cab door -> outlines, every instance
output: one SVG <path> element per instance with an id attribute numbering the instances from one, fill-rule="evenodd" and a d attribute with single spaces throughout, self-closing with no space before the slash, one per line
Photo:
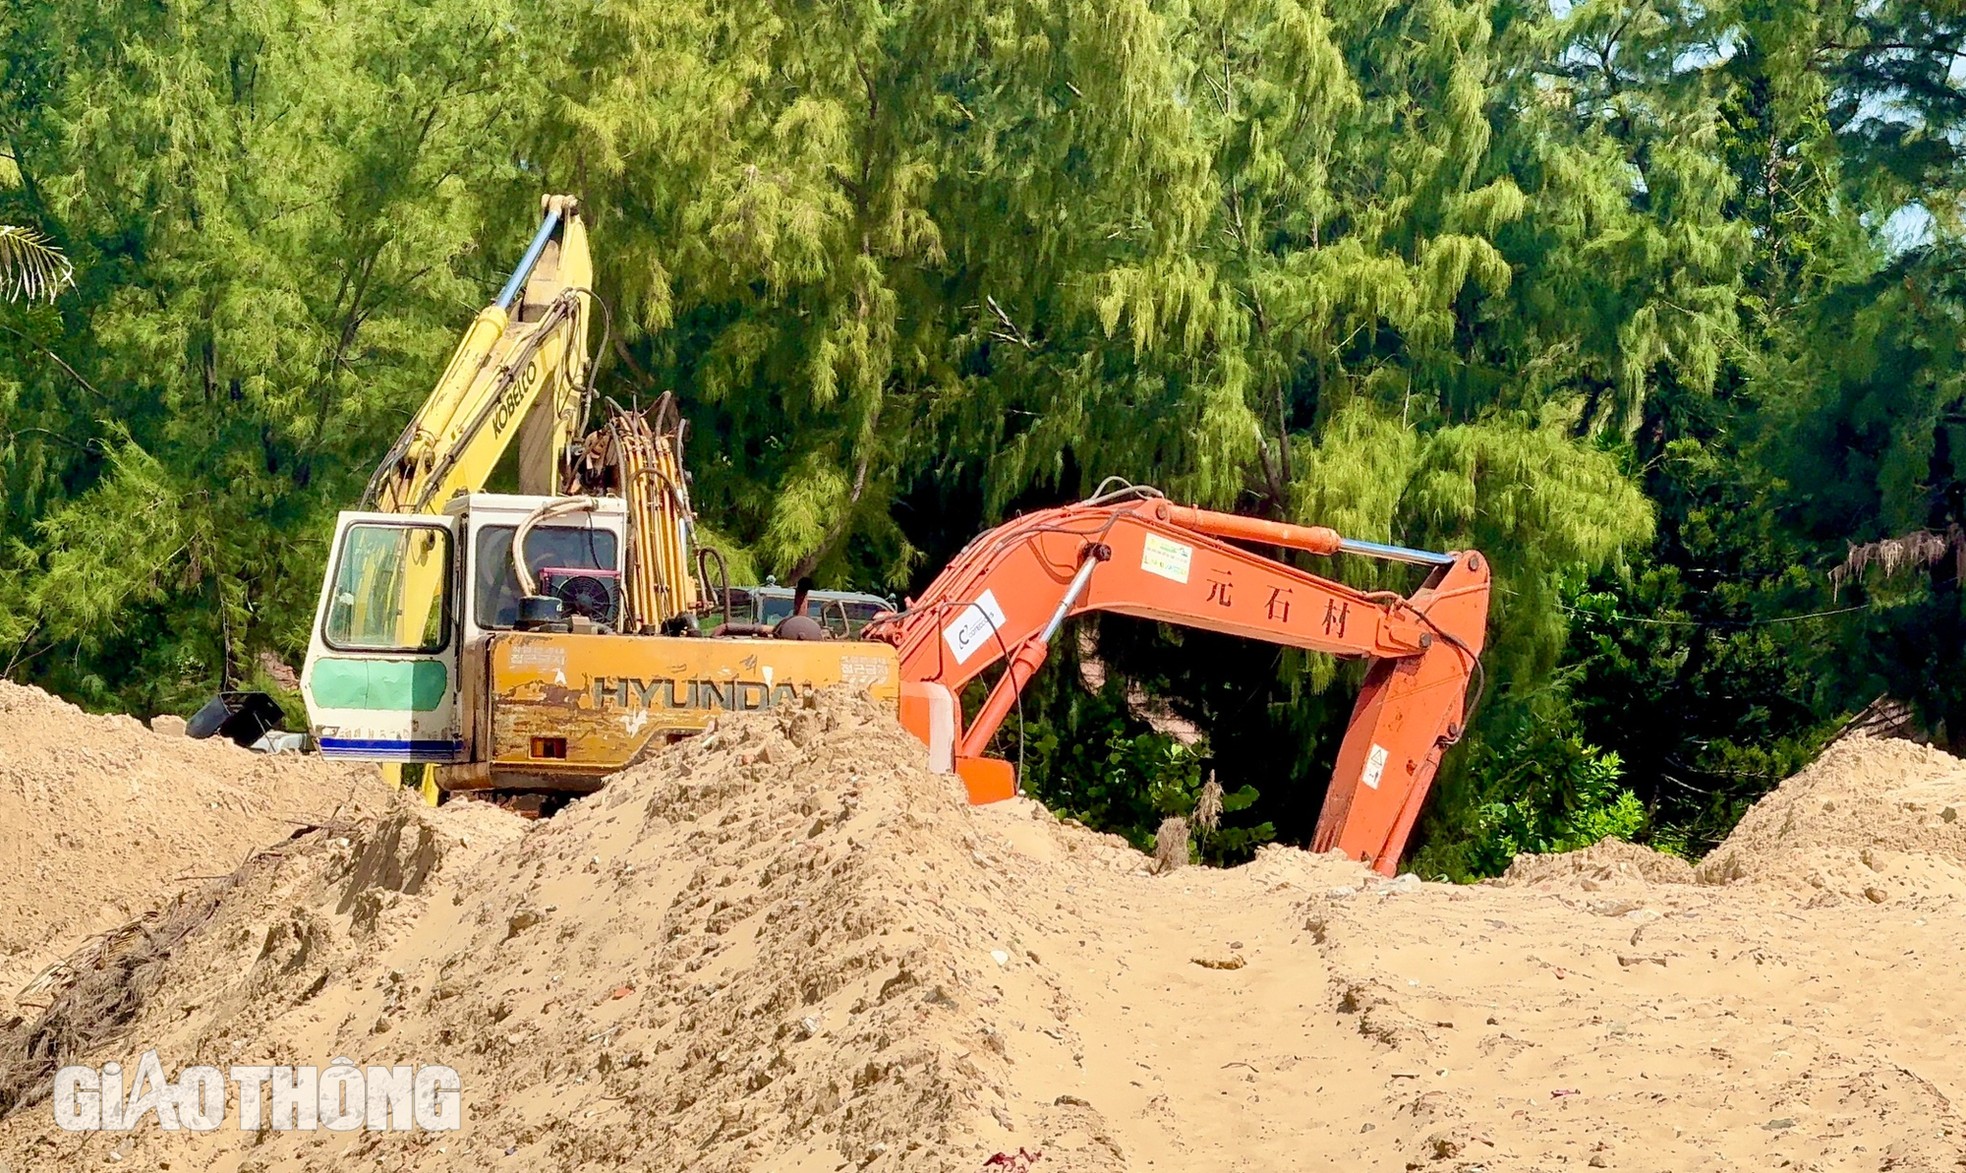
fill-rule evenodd
<path id="1" fill-rule="evenodd" d="M 459 702 L 459 563 L 461 559 L 458 519 L 440 516 L 347 512 L 340 514 L 301 686 L 313 735 L 323 756 L 382 762 L 457 763 L 468 758 Z"/>

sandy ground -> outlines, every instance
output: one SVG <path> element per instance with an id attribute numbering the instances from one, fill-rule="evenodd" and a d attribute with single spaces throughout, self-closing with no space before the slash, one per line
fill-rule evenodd
<path id="1" fill-rule="evenodd" d="M 158 920 L 159 947 L 87 973 L 53 1009 L 0 1031 L 0 1155 L 11 1169 L 271 1169 L 1116 1170 L 1952 1169 L 1966 1166 L 1960 972 L 1966 972 L 1966 763 L 1901 743 L 1846 743 L 1765 801 L 1699 870 L 1619 843 L 1564 857 L 1521 860 L 1505 881 L 1471 888 L 1379 879 L 1342 860 L 1271 848 L 1246 868 L 1149 874 L 1138 853 L 1020 801 L 971 810 L 886 716 L 854 701 L 828 699 L 820 708 L 744 718 L 629 772 L 551 821 L 530 825 L 483 806 L 410 806 L 292 840 Z M 449 1062 L 464 1076 L 465 1127 L 457 1133 L 59 1133 L 29 1062 L 57 1039 L 74 1039 L 92 1063 L 157 1048 L 169 1067 L 194 1062 Z M 108 993 L 135 1007 L 122 1026 L 90 1025 Z"/>
<path id="2" fill-rule="evenodd" d="M 130 717 L 93 717 L 40 691 L 0 680 L 0 1022 L 24 984 L 94 935 L 131 921 L 205 877 L 229 873 L 251 852 L 311 824 L 361 816 L 374 771 L 295 757 L 274 760 L 221 741 L 196 741 L 152 732 Z"/>

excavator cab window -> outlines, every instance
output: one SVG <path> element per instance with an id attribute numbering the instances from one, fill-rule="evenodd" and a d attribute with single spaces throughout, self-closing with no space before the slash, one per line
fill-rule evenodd
<path id="1" fill-rule="evenodd" d="M 756 623 L 758 611 L 753 588 L 741 586 L 725 587 L 718 585 L 712 587 L 708 595 L 712 609 L 703 625 L 707 630 L 723 623 Z"/>
<path id="2" fill-rule="evenodd" d="M 519 618 L 520 586 L 513 567 L 511 546 L 517 527 L 500 525 L 478 528 L 474 541 L 473 562 L 475 621 L 481 630 L 513 629 Z M 619 570 L 619 537 L 611 531 L 586 527 L 541 525 L 530 531 L 526 552 L 528 565 L 536 579 L 545 568 Z"/>
<path id="3" fill-rule="evenodd" d="M 335 650 L 397 652 L 423 654 L 439 652 L 448 644 L 451 609 L 451 539 L 448 529 L 420 525 L 358 524 L 350 527 L 339 550 L 332 594 L 323 627 L 323 640 Z"/>

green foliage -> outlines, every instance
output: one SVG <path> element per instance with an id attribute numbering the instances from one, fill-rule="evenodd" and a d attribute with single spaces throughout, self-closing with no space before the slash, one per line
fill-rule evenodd
<path id="1" fill-rule="evenodd" d="M 1638 840 L 1649 827 L 1648 813 L 1636 795 L 1621 784 L 1624 772 L 1619 756 L 1587 743 L 1560 706 L 1546 704 L 1522 707 L 1501 720 L 1490 720 L 1468 752 L 1471 763 L 1455 784 L 1461 825 L 1435 835 L 1410 863 L 1416 873 L 1462 881 L 1500 873 L 1519 854 L 1575 851 L 1606 838 Z"/>
<path id="2" fill-rule="evenodd" d="M 295 659 L 304 647 L 333 510 L 353 504 L 367 473 L 436 375 L 461 326 L 495 279 L 480 257 L 512 252 L 486 237 L 478 200 L 511 192 L 514 126 L 531 93 L 514 32 L 515 8 L 472 4 L 261 0 L 214 9 L 176 4 L 11 4 L 0 9 L 0 113 L 11 157 L 0 198 L 6 217 L 39 226 L 75 260 L 76 281 L 54 310 L 8 309 L 0 337 L 0 531 L 12 535 L 0 576 L 0 662 L 93 705 L 144 709 L 245 678 L 259 648 Z"/>
<path id="3" fill-rule="evenodd" d="M 1846 704 L 1824 651 L 1861 625 L 1851 613 L 1796 618 L 1833 608 L 1820 573 L 1800 564 L 1769 503 L 1783 490 L 1763 475 L 1732 435 L 1747 408 L 1736 400 L 1672 395 L 1660 399 L 1653 436 L 1673 435 L 1647 463 L 1646 484 L 1666 521 L 1642 566 L 1567 585 L 1562 604 L 1573 618 L 1567 658 L 1575 667 L 1577 713 L 1599 743 L 1617 751 L 1654 819 L 1654 833 L 1673 832 L 1701 851 L 1722 839 L 1747 805 L 1816 756 Z"/>
<path id="4" fill-rule="evenodd" d="M 181 492 L 158 461 L 124 437 L 106 454 L 104 476 L 93 488 L 40 520 L 35 542 L 42 570 L 25 592 L 23 612 L 35 616 L 47 638 L 90 652 L 101 650 L 103 637 L 116 629 L 118 618 L 135 605 L 156 603 L 169 596 L 171 570 L 195 558 L 191 547 L 209 542 L 209 535 L 198 530 L 205 518 L 188 508 Z"/>
<path id="5" fill-rule="evenodd" d="M 1128 709 L 1123 686 L 1116 681 L 1096 692 L 1079 686 L 1077 663 L 1052 664 L 1053 673 L 1028 690 L 1025 704 L 1029 725 L 1000 735 L 998 751 L 1023 760 L 1024 787 L 1060 816 L 1118 834 L 1143 851 L 1151 851 L 1159 823 L 1168 816 L 1192 816 L 1213 760 L 1207 744 L 1189 745 L 1151 728 Z M 1245 863 L 1262 844 L 1276 839 L 1276 826 L 1246 816 L 1260 797 L 1256 787 L 1245 784 L 1222 794 L 1222 823 L 1212 835 L 1196 829 L 1189 840 L 1195 859 L 1216 864 Z"/>

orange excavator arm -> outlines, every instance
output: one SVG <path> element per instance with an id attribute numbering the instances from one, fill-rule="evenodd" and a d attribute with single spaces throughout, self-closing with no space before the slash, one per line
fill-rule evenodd
<path id="1" fill-rule="evenodd" d="M 1345 738 L 1313 843 L 1317 851 L 1340 850 L 1390 876 L 1395 869 L 1445 751 L 1461 737 L 1471 678 L 1480 670 L 1491 575 L 1480 553 L 1437 554 L 1347 540 L 1328 528 L 1298 526 L 1174 505 L 1152 490 L 1128 489 L 1083 503 L 1024 515 L 975 539 L 905 612 L 870 625 L 866 635 L 895 643 L 901 660 L 904 722 L 931 748 L 931 760 L 962 775 L 975 802 L 1007 798 L 1016 790 L 1009 764 L 984 756 L 988 744 L 1039 666 L 1064 620 L 1086 612 L 1106 611 L 1372 661 Z M 1428 565 L 1430 576 L 1412 596 L 1360 591 L 1230 543 L 1229 538 L 1327 555 L 1345 552 Z M 964 684 L 1000 661 L 1007 666 L 973 720 L 964 725 L 957 697 Z"/>

